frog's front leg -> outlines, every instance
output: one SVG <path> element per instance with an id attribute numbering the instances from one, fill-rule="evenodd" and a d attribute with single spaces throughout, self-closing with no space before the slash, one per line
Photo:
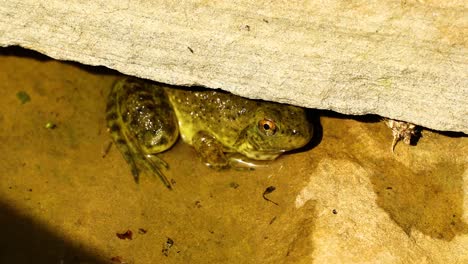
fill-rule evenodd
<path id="1" fill-rule="evenodd" d="M 224 148 L 222 144 L 218 140 L 208 133 L 204 131 L 200 131 L 193 136 L 192 140 L 192 144 L 195 149 L 200 156 L 203 162 L 208 166 L 221 169 L 221 168 L 225 168 L 229 167 L 229 160 L 226 156 L 224 152 Z"/>

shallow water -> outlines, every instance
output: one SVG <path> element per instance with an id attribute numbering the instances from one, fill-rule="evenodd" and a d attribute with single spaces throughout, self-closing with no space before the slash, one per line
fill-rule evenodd
<path id="1" fill-rule="evenodd" d="M 105 109 L 106 97 L 113 82 L 122 76 L 111 70 L 55 61 L 37 54 L 14 48 L 2 49 L 0 60 L 0 140 L 0 177 L 0 222 L 5 229 L 0 244 L 0 263 L 90 263 L 105 262 L 156 263 L 310 263 L 315 246 L 310 238 L 316 231 L 316 221 L 319 217 L 320 199 L 307 200 L 301 207 L 296 206 L 298 193 L 325 171 L 337 171 L 343 159 L 358 164 L 368 173 L 378 204 L 403 231 L 410 235 L 412 228 L 438 240 L 451 241 L 454 237 L 467 233 L 467 226 L 463 221 L 464 186 L 463 175 L 466 171 L 468 147 L 468 138 L 456 133 L 442 134 L 426 130 L 416 146 L 397 145 L 395 154 L 390 153 L 391 131 L 375 117 L 351 118 L 327 112 L 313 112 L 322 115 L 313 148 L 283 156 L 266 167 L 251 171 L 216 171 L 203 166 L 190 146 L 179 143 L 161 157 L 171 165 L 166 174 L 173 182 L 174 191 L 167 190 L 157 177 L 147 174 L 142 175 L 139 186 L 133 180 L 129 168 L 115 146 L 105 154 L 110 139 L 105 126 Z M 133 240 L 119 239 L 115 234 L 133 231 Z M 21 91 L 27 92 L 31 101 L 23 103 L 16 95 Z M 266 196 L 271 202 L 264 199 L 263 193 L 271 185 L 277 189 Z M 46 128 L 47 123 L 55 124 L 55 129 Z M 339 190 L 322 190 L 333 194 Z M 169 248 L 168 238 L 174 242 Z"/>

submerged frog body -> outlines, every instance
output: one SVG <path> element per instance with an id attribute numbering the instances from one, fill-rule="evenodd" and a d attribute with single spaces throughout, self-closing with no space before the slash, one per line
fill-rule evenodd
<path id="1" fill-rule="evenodd" d="M 203 162 L 210 166 L 218 168 L 230 167 L 231 163 L 230 155 L 234 153 L 242 154 L 248 158 L 256 160 L 273 160 L 286 151 L 299 148 L 307 144 L 312 136 L 312 125 L 308 122 L 304 109 L 297 107 L 262 101 L 246 99 L 229 93 L 212 90 L 202 90 L 192 91 L 174 88 L 136 79 L 123 79 L 116 83 L 110 93 L 107 106 L 107 121 L 113 140 L 131 167 L 132 173 L 137 182 L 139 178 L 139 170 L 136 163 L 141 163 L 151 171 L 158 175 L 167 187 L 171 188 L 170 183 L 160 170 L 168 165 L 155 155 L 168 149 L 175 143 L 179 134 L 184 141 L 193 146 L 200 156 Z"/>

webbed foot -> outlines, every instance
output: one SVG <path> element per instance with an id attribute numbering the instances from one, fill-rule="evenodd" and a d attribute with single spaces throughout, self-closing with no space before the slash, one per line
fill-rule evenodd
<path id="1" fill-rule="evenodd" d="M 169 165 L 163 160 L 155 155 L 148 154 L 150 155 L 146 155 L 144 163 L 148 168 L 150 171 L 157 175 L 166 187 L 170 190 L 172 190 L 172 187 L 170 182 L 161 170 L 161 168 L 163 168 L 168 169 Z"/>

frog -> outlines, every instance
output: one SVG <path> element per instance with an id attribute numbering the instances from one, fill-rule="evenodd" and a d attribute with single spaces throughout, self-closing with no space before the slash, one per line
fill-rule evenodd
<path id="1" fill-rule="evenodd" d="M 168 189 L 172 189 L 171 183 L 162 171 L 169 166 L 158 154 L 168 150 L 175 144 L 179 137 L 194 148 L 203 163 L 212 168 L 219 169 L 235 167 L 239 155 L 247 160 L 261 161 L 266 160 L 274 160 L 284 153 L 301 148 L 309 143 L 313 135 L 313 127 L 304 108 L 280 103 L 245 98 L 222 90 L 197 88 L 189 89 L 131 77 L 118 80 L 112 87 L 107 100 L 106 113 L 107 126 L 113 141 L 130 167 L 135 182 L 139 182 L 140 168 L 145 167 L 160 178 L 163 183 Z"/>

